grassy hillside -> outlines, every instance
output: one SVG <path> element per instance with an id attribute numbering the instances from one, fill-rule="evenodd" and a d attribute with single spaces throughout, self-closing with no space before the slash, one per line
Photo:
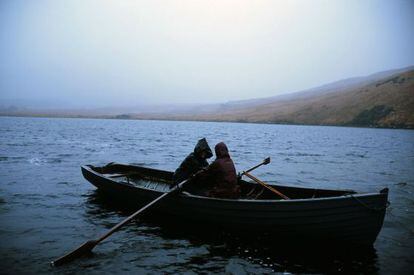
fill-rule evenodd
<path id="1" fill-rule="evenodd" d="M 330 84 L 303 92 L 267 99 L 253 100 L 251 104 L 239 102 L 235 104 L 230 103 L 218 105 L 214 108 L 210 106 L 208 110 L 200 111 L 193 109 L 190 113 L 186 112 L 176 113 L 143 113 L 131 116 L 131 118 L 164 119 L 218 121 L 275 123 L 322 125 L 342 125 L 372 127 L 414 128 L 414 70 L 410 69 L 406 71 L 388 74 L 383 73 L 368 77 L 355 79 L 351 81 L 339 81 L 340 85 Z"/>
<path id="2" fill-rule="evenodd" d="M 193 120 L 206 121 L 221 121 L 267 123 L 317 125 L 328 125 L 395 128 L 407 128 L 414 129 L 414 67 L 383 72 L 363 77 L 357 77 L 334 82 L 318 87 L 299 92 L 271 97 L 229 102 L 221 104 L 189 105 L 173 105 L 141 106 L 126 108 L 117 107 L 94 109 L 85 109 L 71 110 L 57 109 L 43 110 L 15 108 L 0 108 L 0 115 L 62 117 L 83 117 L 129 119 Z"/>

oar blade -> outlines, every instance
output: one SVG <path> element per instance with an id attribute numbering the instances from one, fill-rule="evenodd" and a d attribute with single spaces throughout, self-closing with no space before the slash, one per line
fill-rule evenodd
<path id="1" fill-rule="evenodd" d="M 69 253 L 51 262 L 52 267 L 53 266 L 58 266 L 66 263 L 83 256 L 91 252 L 92 249 L 97 245 L 97 241 L 93 240 L 91 240 L 84 243 L 76 249 Z"/>
<path id="2" fill-rule="evenodd" d="M 265 165 L 269 164 L 271 160 L 270 157 L 268 157 L 264 159 L 263 164 Z"/>

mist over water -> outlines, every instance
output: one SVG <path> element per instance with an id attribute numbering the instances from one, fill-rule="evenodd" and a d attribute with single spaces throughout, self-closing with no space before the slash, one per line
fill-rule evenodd
<path id="1" fill-rule="evenodd" d="M 5 273 L 74 272 L 110 273 L 119 271 L 138 273 L 150 272 L 165 273 L 201 272 L 230 273 L 267 273 L 272 271 L 302 273 L 330 273 L 334 272 L 373 273 L 409 272 L 413 265 L 414 225 L 414 132 L 404 130 L 225 123 L 199 122 L 21 118 L 0 117 L 0 258 L 0 270 Z M 122 209 L 98 195 L 94 187 L 81 177 L 80 166 L 86 164 L 102 165 L 112 161 L 129 163 L 173 171 L 201 137 L 206 137 L 212 147 L 221 140 L 227 144 L 238 171 L 252 167 L 269 155 L 272 159 L 271 163 L 254 171 L 254 175 L 269 183 L 326 188 L 351 189 L 362 192 L 375 192 L 387 186 L 390 190 L 390 203 L 384 224 L 372 251 L 359 255 L 355 251 L 343 254 L 332 252 L 321 255 L 317 249 L 311 253 L 300 251 L 282 251 L 276 247 L 235 240 L 227 236 L 200 236 L 190 230 L 179 232 L 152 221 L 133 222 L 94 249 L 94 255 L 59 268 L 50 268 L 47 263 L 84 242 L 102 233 L 126 217 L 131 211 Z"/>

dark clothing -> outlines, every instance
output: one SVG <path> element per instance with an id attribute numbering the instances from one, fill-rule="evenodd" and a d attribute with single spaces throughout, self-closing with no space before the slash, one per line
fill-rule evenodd
<path id="1" fill-rule="evenodd" d="M 190 153 L 184 160 L 176 170 L 173 177 L 174 184 L 177 184 L 187 179 L 192 175 L 202 169 L 208 166 L 208 163 L 206 159 L 201 157 L 201 153 L 204 152 L 206 153 L 206 158 L 210 158 L 212 156 L 212 152 L 205 138 L 200 139 L 194 149 L 194 152 Z"/>
<path id="2" fill-rule="evenodd" d="M 208 195 L 212 197 L 227 198 L 238 198 L 240 195 L 240 190 L 238 184 L 237 176 L 235 167 L 233 162 L 229 155 L 227 147 L 222 141 L 215 146 L 216 159 L 206 170 L 206 172 L 201 175 L 202 181 L 206 183 L 211 187 Z"/>
<path id="3" fill-rule="evenodd" d="M 197 155 L 193 152 L 188 155 L 176 170 L 173 176 L 174 185 L 175 184 L 177 184 L 187 179 L 192 175 L 202 169 L 208 166 L 208 162 L 204 159 L 197 157 Z"/>

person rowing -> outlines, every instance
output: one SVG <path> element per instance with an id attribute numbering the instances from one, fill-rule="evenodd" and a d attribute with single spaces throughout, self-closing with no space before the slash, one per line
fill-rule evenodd
<path id="1" fill-rule="evenodd" d="M 233 162 L 231 158 L 227 147 L 224 142 L 220 142 L 215 146 L 215 150 L 216 158 L 208 167 L 203 169 L 203 171 L 196 176 L 195 180 L 197 185 L 207 187 L 206 195 L 210 197 L 237 199 L 240 197 L 240 189 L 237 176 L 235 167 Z"/>
<path id="2" fill-rule="evenodd" d="M 173 175 L 173 185 L 170 187 L 173 187 L 179 183 L 187 179 L 194 174 L 204 168 L 208 167 L 209 163 L 208 163 L 207 159 L 212 157 L 213 155 L 211 150 L 206 139 L 202 137 L 197 143 L 195 147 L 193 152 L 188 155 L 182 162 L 178 168 L 175 171 Z"/>

